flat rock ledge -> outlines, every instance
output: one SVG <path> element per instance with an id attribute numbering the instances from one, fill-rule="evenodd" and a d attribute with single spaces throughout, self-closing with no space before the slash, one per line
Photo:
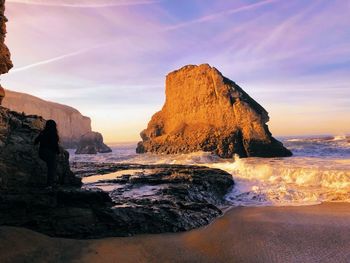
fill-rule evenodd
<path id="1" fill-rule="evenodd" d="M 222 214 L 222 210 L 227 204 L 224 198 L 227 192 L 233 187 L 234 183 L 231 175 L 224 171 L 200 166 L 168 165 L 112 164 L 80 163 L 72 163 L 72 170 L 84 181 L 83 188 L 71 187 L 62 187 L 52 190 L 47 190 L 40 188 L 33 188 L 20 191 L 1 191 L 0 196 L 0 225 L 16 226 L 25 227 L 51 236 L 83 239 L 116 236 L 128 236 L 143 233 L 156 233 L 185 231 L 206 225 Z"/>

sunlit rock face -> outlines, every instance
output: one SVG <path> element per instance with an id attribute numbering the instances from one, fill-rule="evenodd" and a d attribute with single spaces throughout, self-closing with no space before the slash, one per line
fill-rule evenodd
<path id="1" fill-rule="evenodd" d="M 5 96 L 5 91 L 1 86 L 0 84 L 0 105 L 2 105 L 2 102 Z"/>
<path id="2" fill-rule="evenodd" d="M 1 22 L 0 31 L 0 74 L 3 74 L 8 72 L 13 66 L 10 56 L 9 48 L 5 45 L 6 27 L 7 18 L 4 16 L 5 6 L 5 0 L 0 0 L 0 24 Z"/>
<path id="3" fill-rule="evenodd" d="M 52 119 L 56 121 L 59 132 L 61 144 L 66 148 L 74 148 L 77 146 L 81 136 L 91 132 L 91 118 L 84 116 L 77 110 L 71 107 L 53 102 L 46 101 L 28 94 L 6 90 L 6 96 L 3 101 L 3 106 L 17 112 L 23 112 L 30 115 L 37 115 L 41 116 L 45 119 Z"/>
<path id="4" fill-rule="evenodd" d="M 9 48 L 5 45 L 6 27 L 7 18 L 4 16 L 5 6 L 5 0 L 0 0 L 0 74 L 3 74 L 8 72 L 13 66 L 10 56 Z M 0 84 L 0 106 L 1 104 L 3 99 L 5 95 L 5 93 L 4 89 L 3 89 Z"/>
<path id="5" fill-rule="evenodd" d="M 189 65 L 168 74 L 166 78 L 166 100 L 162 110 L 154 114 L 146 129 L 141 132 L 142 142 L 138 142 L 137 153 L 151 152 L 172 154 L 204 151 L 212 152 L 224 158 L 229 158 L 237 154 L 241 157 L 259 156 L 263 157 L 288 156 L 293 154 L 271 135 L 266 124 L 269 120 L 268 112 L 235 83 L 222 75 L 217 69 L 207 64 L 200 65 Z"/>

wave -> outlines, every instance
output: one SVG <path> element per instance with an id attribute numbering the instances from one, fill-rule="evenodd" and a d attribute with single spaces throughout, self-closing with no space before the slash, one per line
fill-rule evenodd
<path id="1" fill-rule="evenodd" d="M 281 139 L 284 140 L 286 142 L 321 142 L 342 141 L 346 141 L 350 140 L 350 136 L 348 135 L 336 135 L 334 136 L 326 136 L 310 137 L 306 137 L 288 138 Z"/>
<path id="2" fill-rule="evenodd" d="M 247 206 L 271 206 L 310 205 L 325 202 L 350 202 L 350 159 L 329 159 L 306 157 L 276 158 L 247 158 L 241 159 L 237 156 L 231 159 L 222 159 L 212 154 L 205 152 L 196 152 L 196 153 L 173 155 L 167 155 L 145 154 L 136 156 L 127 162 L 131 162 L 148 164 L 161 163 L 174 164 L 201 165 L 213 168 L 218 168 L 228 172 L 232 175 L 235 182 L 235 186 L 231 192 L 227 194 L 227 199 L 232 205 Z"/>
<path id="3" fill-rule="evenodd" d="M 333 141 L 340 141 L 350 139 L 350 137 L 345 135 L 337 135 L 339 136 L 334 136 Z"/>
<path id="4" fill-rule="evenodd" d="M 316 204 L 324 202 L 350 202 L 350 160 L 334 160 L 326 161 L 322 159 L 308 158 L 293 158 L 287 159 L 264 159 L 260 158 L 242 159 L 236 158 L 236 161 L 232 163 L 215 163 L 208 166 L 222 169 L 232 174 L 237 186 L 227 195 L 227 199 L 234 205 L 253 206 L 259 206 L 274 205 L 278 206 L 295 205 L 307 205 Z"/>
<path id="5" fill-rule="evenodd" d="M 350 137 L 345 135 L 340 135 L 338 136 L 317 137 L 297 138 L 286 138 L 282 140 L 285 146 L 291 150 L 295 156 L 311 157 L 334 158 L 350 158 Z"/>
<path id="6" fill-rule="evenodd" d="M 308 142 L 302 141 L 284 142 L 295 153 L 294 157 L 284 158 L 247 158 L 241 159 L 237 157 L 230 159 L 222 159 L 215 155 L 205 152 L 199 152 L 187 154 L 170 155 L 162 154 L 135 154 L 135 145 L 113 147 L 114 152 L 109 154 L 87 155 L 71 155 L 71 161 L 116 162 L 150 164 L 172 164 L 201 165 L 224 170 L 233 175 L 235 186 L 226 198 L 232 205 L 247 206 L 275 206 L 308 205 L 326 202 L 350 202 L 350 146 L 343 144 L 344 139 L 334 139 L 321 142 Z"/>

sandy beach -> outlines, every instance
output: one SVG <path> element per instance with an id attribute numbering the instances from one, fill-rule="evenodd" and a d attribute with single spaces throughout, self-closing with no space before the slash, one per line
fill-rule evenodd
<path id="1" fill-rule="evenodd" d="M 340 262 L 350 262 L 350 204 L 344 203 L 325 203 L 321 205 L 294 207 L 246 207 L 234 208 L 208 226 L 195 230 L 183 233 L 150 235 L 141 235 L 124 238 L 110 238 L 95 240 L 76 240 L 52 238 L 22 228 L 0 227 L 0 248 L 1 262 L 33 262 L 33 258 L 37 262 Z"/>

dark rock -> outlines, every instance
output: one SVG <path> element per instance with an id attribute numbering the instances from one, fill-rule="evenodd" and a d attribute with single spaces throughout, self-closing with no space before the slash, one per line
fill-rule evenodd
<path id="1" fill-rule="evenodd" d="M 2 105 L 3 98 L 5 97 L 5 89 L 4 91 L 3 86 L 2 88 L 0 84 L 0 105 Z"/>
<path id="2" fill-rule="evenodd" d="M 44 186 L 46 183 L 47 170 L 46 165 L 39 157 L 38 152 L 38 147 L 33 144 L 34 140 L 44 126 L 45 122 L 43 118 L 36 116 L 28 116 L 14 112 L 0 106 L 0 189 L 11 189 Z M 69 167 L 69 153 L 62 149 L 57 161 L 56 180 L 67 185 L 81 185 L 80 180 L 74 176 Z"/>
<path id="3" fill-rule="evenodd" d="M 112 151 L 108 146 L 103 143 L 103 138 L 101 134 L 97 132 L 89 132 L 82 136 L 79 141 L 77 149 L 75 153 L 78 154 L 88 154 L 107 153 L 112 152 Z"/>
<path id="4" fill-rule="evenodd" d="M 219 209 L 226 204 L 224 197 L 233 185 L 232 175 L 221 170 L 198 166 L 172 165 L 150 165 L 128 164 L 96 164 L 88 163 L 82 164 L 74 163 L 72 169 L 81 171 L 80 176 L 88 176 L 83 179 L 86 188 L 107 188 L 114 204 L 111 215 L 118 223 L 118 229 L 123 233 L 127 228 L 122 225 L 130 226 L 127 234 L 146 233 L 175 232 L 189 230 L 209 223 L 223 212 Z M 90 182 L 91 167 L 97 168 L 101 174 L 94 182 Z M 115 178 L 109 178 L 112 172 L 118 172 Z M 104 172 L 107 171 L 107 176 L 103 176 Z"/>
<path id="5" fill-rule="evenodd" d="M 32 188 L 28 191 L 6 191 L 0 193 L 0 225 L 22 226 L 53 236 L 76 238 L 94 238 L 110 236 L 127 236 L 140 233 L 156 233 L 185 231 L 208 224 L 222 213 L 221 208 L 226 205 L 224 197 L 227 192 L 233 185 L 232 176 L 221 170 L 204 167 L 175 165 L 104 164 L 76 163 L 72 166 L 87 182 L 82 189 L 71 187 L 62 187 L 52 190 L 47 190 L 39 188 Z M 98 177 L 92 177 L 94 168 L 101 173 Z M 109 178 L 111 172 L 119 172 L 115 178 Z M 97 188 L 105 189 L 108 193 L 100 190 Z"/>

